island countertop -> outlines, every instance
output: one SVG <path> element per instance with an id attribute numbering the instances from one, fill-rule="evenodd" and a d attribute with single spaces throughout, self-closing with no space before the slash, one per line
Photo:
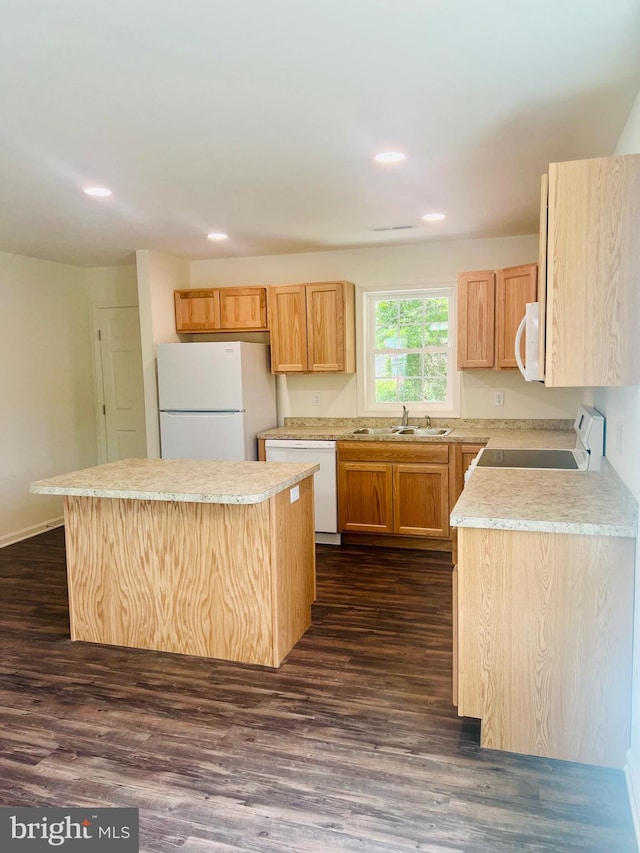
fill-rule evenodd
<path id="1" fill-rule="evenodd" d="M 31 484 L 31 493 L 143 500 L 230 504 L 248 504 L 259 503 L 292 486 L 319 470 L 319 465 L 310 463 L 286 463 L 243 461 L 209 461 L 142 459 L 135 458 L 117 461 L 37 481 Z"/>

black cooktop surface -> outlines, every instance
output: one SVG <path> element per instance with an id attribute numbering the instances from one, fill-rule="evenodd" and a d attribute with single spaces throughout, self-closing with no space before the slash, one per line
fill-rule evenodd
<path id="1" fill-rule="evenodd" d="M 478 467 L 509 468 L 554 469 L 567 470 L 578 470 L 578 465 L 571 450 L 535 449 L 484 449 L 478 460 Z"/>

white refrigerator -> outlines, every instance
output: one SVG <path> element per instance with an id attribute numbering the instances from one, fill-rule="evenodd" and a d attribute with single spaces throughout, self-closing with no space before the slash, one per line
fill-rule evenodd
<path id="1" fill-rule="evenodd" d="M 166 459 L 255 460 L 257 456 L 257 433 L 277 425 L 275 378 L 270 371 L 268 344 L 237 342 L 169 343 L 157 345 L 158 388 L 160 419 L 161 456 Z"/>

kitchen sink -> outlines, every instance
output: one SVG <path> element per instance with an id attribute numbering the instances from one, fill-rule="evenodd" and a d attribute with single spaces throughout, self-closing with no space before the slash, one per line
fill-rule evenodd
<path id="1" fill-rule="evenodd" d="M 375 428 L 363 427 L 350 431 L 349 435 L 350 434 L 355 435 L 393 435 L 397 433 L 397 428 L 390 427 L 380 428 Z"/>
<path id="2" fill-rule="evenodd" d="M 394 426 L 395 427 L 385 427 L 377 428 L 363 427 L 352 430 L 349 434 L 356 435 L 364 435 L 417 436 L 446 436 L 452 432 L 452 428 L 440 428 L 430 427 L 426 428 Z"/>
<path id="3" fill-rule="evenodd" d="M 399 429 L 396 429 L 394 434 L 399 435 L 433 436 L 444 436 L 448 435 L 452 432 L 452 428 L 441 428 L 429 427 L 425 428 L 415 427 L 403 427 Z"/>

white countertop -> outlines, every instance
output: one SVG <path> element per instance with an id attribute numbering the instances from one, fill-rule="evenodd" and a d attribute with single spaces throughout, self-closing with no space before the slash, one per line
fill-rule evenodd
<path id="1" fill-rule="evenodd" d="M 289 424 L 262 432 L 257 437 L 262 439 L 335 440 L 417 443 L 479 443 L 497 447 L 549 447 L 562 449 L 575 447 L 576 435 L 568 421 L 543 421 L 535 422 L 524 420 L 512 421 L 506 427 L 504 421 L 467 420 L 446 422 L 433 419 L 433 426 L 453 427 L 452 432 L 444 436 L 373 434 L 354 435 L 353 430 L 362 426 L 389 426 L 398 422 L 390 419 L 317 419 L 313 422 Z M 423 425 L 410 418 L 410 425 L 418 426 Z"/>
<path id="2" fill-rule="evenodd" d="M 569 533 L 629 537 L 637 536 L 637 503 L 607 461 L 603 459 L 602 470 L 598 472 L 513 469 L 475 468 L 451 514 L 451 525 L 458 527 L 467 527 Z"/>
<path id="3" fill-rule="evenodd" d="M 76 471 L 31 483 L 31 493 L 181 502 L 239 504 L 259 503 L 304 479 L 319 469 L 319 465 L 311 463 L 285 463 L 244 461 L 236 462 L 144 459 L 128 459 Z"/>

